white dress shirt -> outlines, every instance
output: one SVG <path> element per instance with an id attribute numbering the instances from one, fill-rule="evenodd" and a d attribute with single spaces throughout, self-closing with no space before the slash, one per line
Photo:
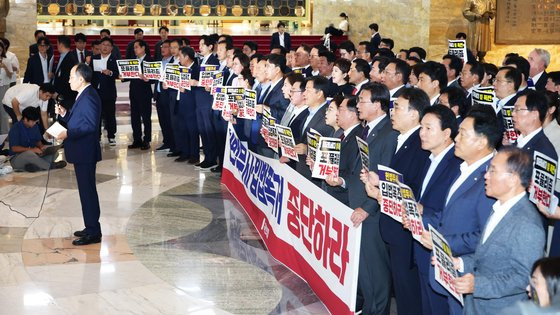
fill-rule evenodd
<path id="1" fill-rule="evenodd" d="M 517 139 L 517 147 L 519 148 L 523 148 L 536 134 L 542 130 L 542 127 L 541 127 L 526 135 L 528 136 L 519 135 L 519 136 Z"/>
<path id="2" fill-rule="evenodd" d="M 406 141 L 414 132 L 420 128 L 420 125 L 417 125 L 417 126 L 411 129 L 404 134 L 399 134 L 397 138 L 397 146 L 395 152 L 395 153 L 399 151 L 399 150 Z"/>
<path id="3" fill-rule="evenodd" d="M 450 188 L 447 197 L 446 202 L 446 206 L 452 196 L 456 191 L 473 172 L 477 169 L 483 164 L 492 158 L 494 154 L 494 151 L 486 156 L 472 164 L 473 165 L 468 165 L 467 162 L 463 162 L 460 166 L 461 175 L 457 178 Z"/>
<path id="4" fill-rule="evenodd" d="M 420 194 L 420 198 L 421 198 L 423 194 L 435 171 L 445 155 L 454 147 L 454 143 L 452 143 L 436 156 L 433 155 L 433 153 L 429 156 L 430 162 L 431 160 L 430 166 L 424 178 L 422 185 L 422 189 Z"/>
<path id="5" fill-rule="evenodd" d="M 394 98 L 394 94 L 401 88 L 405 86 L 403 85 L 401 85 L 397 87 L 393 89 L 392 89 L 389 91 L 390 93 L 391 98 Z"/>
<path id="6" fill-rule="evenodd" d="M 437 105 L 437 103 L 441 94 L 437 94 L 437 95 L 433 97 L 430 101 L 430 105 L 433 106 L 433 105 Z"/>
<path id="7" fill-rule="evenodd" d="M 503 106 L 517 94 L 515 93 L 510 95 L 509 95 L 505 97 L 504 98 L 499 100 L 498 103 L 497 108 L 498 112 L 502 110 Z"/>
<path id="8" fill-rule="evenodd" d="M 377 118 L 370 122 L 368 122 L 366 126 L 369 127 L 368 133 L 366 137 L 366 138 L 369 137 L 369 136 L 374 128 L 375 128 L 380 121 L 388 115 L 385 114 Z"/>
<path id="9" fill-rule="evenodd" d="M 528 78 L 532 80 L 535 85 L 537 82 L 540 78 L 544 72 L 545 71 L 541 71 L 541 72 L 532 77 Z"/>
<path id="10" fill-rule="evenodd" d="M 284 32 L 282 33 L 278 32 L 279 40 L 279 42 L 280 46 L 285 47 L 284 36 L 285 38 L 284 34 L 285 34 Z"/>
<path id="11" fill-rule="evenodd" d="M 482 238 L 482 244 L 484 244 L 493 231 L 500 222 L 514 205 L 526 195 L 525 190 L 523 192 L 506 201 L 503 206 L 499 200 L 494 203 L 492 207 L 493 211 L 487 221 Z"/>
<path id="12" fill-rule="evenodd" d="M 48 76 L 49 70 L 49 66 L 51 66 L 53 65 L 49 65 L 48 59 L 48 55 L 47 54 L 44 58 L 39 52 L 39 56 L 41 61 L 42 70 L 44 78 L 44 82 L 42 83 L 49 83 L 50 81 L 49 77 Z"/>

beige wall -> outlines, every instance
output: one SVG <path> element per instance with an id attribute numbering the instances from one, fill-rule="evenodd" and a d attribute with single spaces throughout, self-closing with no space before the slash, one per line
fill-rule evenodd
<path id="1" fill-rule="evenodd" d="M 379 31 L 382 37 L 389 37 L 395 39 L 395 49 L 407 48 L 417 45 L 424 47 L 428 47 L 429 23 L 425 22 L 429 20 L 430 0 L 353 0 L 349 1 L 343 0 L 313 0 L 313 33 L 323 33 L 325 27 L 334 22 L 336 28 L 339 21 L 338 15 L 344 11 L 349 17 L 350 30 L 349 37 L 355 44 L 361 41 L 370 39 L 368 25 L 376 22 L 380 27 Z"/>
<path id="2" fill-rule="evenodd" d="M 29 51 L 28 46 L 34 42 L 34 38 L 33 34 L 37 27 L 36 8 L 36 0 L 10 0 L 10 10 L 7 19 L 7 29 L 6 36 L 10 42 L 10 50 L 17 55 L 20 65 L 19 77 L 23 77 L 27 62 Z"/>

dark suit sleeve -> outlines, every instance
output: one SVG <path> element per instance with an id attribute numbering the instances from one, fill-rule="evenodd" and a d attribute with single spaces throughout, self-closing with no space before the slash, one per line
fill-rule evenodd
<path id="1" fill-rule="evenodd" d="M 97 119 L 96 114 L 94 110 L 95 106 L 90 106 L 88 104 L 82 104 L 79 110 L 82 111 L 81 115 L 73 115 L 73 119 L 77 119 L 79 123 L 75 124 L 78 128 L 68 129 L 67 134 L 68 139 L 74 140 L 90 134 L 97 132 Z M 89 95 L 84 95 L 84 97 L 88 97 L 88 103 L 94 103 L 94 99 L 91 99 Z"/>
<path id="2" fill-rule="evenodd" d="M 28 60 L 26 69 L 23 80 L 23 83 L 29 83 L 31 79 L 31 75 L 32 69 L 31 71 L 32 65 L 32 58 L 31 56 Z"/>
<path id="3" fill-rule="evenodd" d="M 291 48 L 291 37 L 289 33 L 285 33 L 285 48 L 288 52 Z"/>

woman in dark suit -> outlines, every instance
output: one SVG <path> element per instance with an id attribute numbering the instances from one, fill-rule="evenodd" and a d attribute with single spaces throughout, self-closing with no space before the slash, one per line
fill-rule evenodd
<path id="1" fill-rule="evenodd" d="M 332 95 L 339 95 L 346 96 L 351 95 L 354 89 L 354 85 L 348 82 L 349 79 L 348 74 L 351 64 L 348 60 L 340 58 L 341 59 L 336 60 L 333 67 L 332 76 L 331 80 L 336 86 L 336 91 Z"/>

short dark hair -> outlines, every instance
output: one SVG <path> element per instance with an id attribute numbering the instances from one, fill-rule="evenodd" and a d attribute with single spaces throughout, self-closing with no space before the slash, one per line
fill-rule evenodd
<path id="1" fill-rule="evenodd" d="M 259 53 L 257 53 L 253 54 L 250 58 L 250 61 L 254 59 L 257 59 L 257 62 L 260 62 L 264 57 L 264 55 Z"/>
<path id="2" fill-rule="evenodd" d="M 136 28 L 134 31 L 134 35 L 141 33 L 143 34 L 144 33 L 143 29 L 140 28 Z"/>
<path id="3" fill-rule="evenodd" d="M 186 38 L 181 38 L 180 41 L 180 46 L 190 46 L 191 44 L 191 43 L 190 39 Z"/>
<path id="4" fill-rule="evenodd" d="M 409 101 L 409 110 L 412 109 L 418 112 L 420 121 L 423 118 L 424 110 L 430 106 L 430 100 L 427 94 L 422 90 L 418 88 L 405 88 L 399 97 L 401 97 Z"/>
<path id="5" fill-rule="evenodd" d="M 309 82 L 313 82 L 315 91 L 321 91 L 325 99 L 329 94 L 330 85 L 329 80 L 322 76 L 314 76 L 306 79 L 306 84 Z"/>
<path id="6" fill-rule="evenodd" d="M 102 38 L 100 41 L 99 39 L 99 43 L 108 42 L 112 45 L 110 46 L 114 46 L 114 40 L 113 42 L 112 38 L 108 37 L 106 37 Z M 94 43 L 91 44 L 94 45 Z"/>
<path id="7" fill-rule="evenodd" d="M 301 84 L 301 90 L 303 91 L 305 88 L 305 78 L 302 74 L 293 72 L 292 72 L 288 74 L 287 74 L 285 78 L 290 84 L 290 85 L 294 85 L 296 82 L 300 82 Z"/>
<path id="8" fill-rule="evenodd" d="M 221 34 L 220 37 L 224 39 L 220 40 L 221 41 L 225 41 L 229 43 L 233 48 L 233 37 L 231 35 L 225 34 Z"/>
<path id="9" fill-rule="evenodd" d="M 85 34 L 81 33 L 78 33 L 74 35 L 74 42 L 78 42 L 80 41 L 88 43 L 87 42 L 87 36 Z"/>
<path id="10" fill-rule="evenodd" d="M 458 57 L 454 55 L 451 55 L 447 54 L 443 56 L 442 60 L 450 59 L 450 66 L 449 64 L 450 69 L 454 70 L 455 74 L 455 77 L 459 77 L 463 67 L 463 60 Z"/>
<path id="11" fill-rule="evenodd" d="M 228 50 L 233 49 L 233 43 L 229 41 L 225 40 L 222 40 L 218 42 L 218 45 L 223 44 L 225 45 L 227 51 Z"/>
<path id="12" fill-rule="evenodd" d="M 406 61 L 402 60 L 403 59 L 394 58 L 389 61 L 389 63 L 393 63 L 395 64 L 396 72 L 402 74 L 402 84 L 406 84 L 408 82 L 411 70 L 411 68 Z"/>
<path id="13" fill-rule="evenodd" d="M 43 30 L 38 29 L 38 31 L 37 29 L 34 33 L 34 37 L 38 37 L 36 36 L 39 35 L 41 33 L 44 35 L 41 37 L 45 37 L 46 36 L 46 32 Z"/>
<path id="14" fill-rule="evenodd" d="M 553 107 L 556 109 L 554 116 L 555 116 L 557 121 L 558 121 L 559 114 L 560 110 L 560 97 L 558 92 L 554 92 L 546 90 L 545 92 L 544 90 L 544 95 L 547 100 L 547 105 L 549 109 Z"/>
<path id="15" fill-rule="evenodd" d="M 451 108 L 457 106 L 458 108 L 459 115 L 464 116 L 466 113 L 468 104 L 466 104 L 466 96 L 463 89 L 453 86 L 449 86 L 440 91 L 441 94 L 447 94 L 448 98 L 449 106 Z"/>
<path id="16" fill-rule="evenodd" d="M 212 37 L 209 35 L 202 35 L 200 38 L 200 40 L 202 40 L 206 46 L 212 46 L 212 49 L 216 48 L 215 47 L 216 42 L 213 37 Z"/>
<path id="17" fill-rule="evenodd" d="M 555 85 L 560 85 L 560 71 L 553 71 L 548 73 L 548 77 L 554 84 Z"/>
<path id="18" fill-rule="evenodd" d="M 503 153 L 507 154 L 506 165 L 507 171 L 518 175 L 523 188 L 528 188 L 532 178 L 533 164 L 533 157 L 525 150 L 521 148 L 514 146 L 504 146 L 499 149 L 499 153 Z"/>
<path id="19" fill-rule="evenodd" d="M 450 137 L 452 140 L 457 136 L 458 130 L 457 120 L 454 113 L 449 107 L 442 105 L 435 105 L 427 107 L 424 111 L 424 116 L 427 114 L 432 114 L 436 116 L 440 122 L 440 126 L 442 131 L 447 129 L 451 130 Z"/>
<path id="20" fill-rule="evenodd" d="M 6 51 L 7 50 L 8 50 L 10 46 L 10 41 L 6 38 L 0 38 L 0 40 L 4 43 Z"/>
<path id="21" fill-rule="evenodd" d="M 339 44 L 339 50 L 345 49 L 347 52 L 355 52 L 356 50 L 354 43 L 351 41 L 348 40 L 343 42 Z"/>
<path id="22" fill-rule="evenodd" d="M 484 77 L 484 73 L 485 73 L 483 65 L 479 62 L 475 61 L 469 61 L 465 64 L 472 66 L 471 67 L 470 71 L 471 75 L 475 75 L 479 78 L 479 82 L 483 82 L 482 81 Z"/>
<path id="23" fill-rule="evenodd" d="M 458 39 L 466 39 L 467 37 L 466 33 L 462 32 L 460 32 L 456 34 L 455 38 Z"/>
<path id="24" fill-rule="evenodd" d="M 142 39 L 141 39 L 134 40 L 134 43 L 138 43 L 140 47 L 147 47 L 147 45 L 146 41 L 145 41 Z"/>
<path id="25" fill-rule="evenodd" d="M 491 85 L 496 77 L 498 71 L 498 67 L 495 65 L 491 63 L 482 63 L 482 66 L 484 70 L 484 74 L 489 75 L 492 77 L 488 80 Z M 482 77 L 481 80 L 482 82 Z"/>
<path id="26" fill-rule="evenodd" d="M 438 79 L 440 91 L 447 87 L 447 75 L 446 70 L 444 65 L 440 63 L 432 61 L 427 61 L 429 62 L 424 63 L 420 69 L 420 74 L 425 73 L 433 81 Z"/>
<path id="27" fill-rule="evenodd" d="M 233 60 L 237 58 L 244 69 L 247 68 L 247 69 L 250 68 L 250 58 L 246 55 L 242 53 L 236 53 L 238 54 L 234 54 Z"/>
<path id="28" fill-rule="evenodd" d="M 395 58 L 395 54 L 390 49 L 386 48 L 381 48 L 377 50 L 376 55 L 382 57 L 391 58 Z"/>
<path id="29" fill-rule="evenodd" d="M 389 48 L 391 51 L 394 47 L 394 40 L 390 38 L 382 38 L 381 41 L 381 43 L 383 43 L 389 46 Z"/>
<path id="30" fill-rule="evenodd" d="M 351 62 L 348 60 L 343 58 L 339 58 L 334 62 L 334 66 L 338 67 L 341 71 L 342 72 L 347 74 L 349 71 L 351 66 Z"/>
<path id="31" fill-rule="evenodd" d="M 378 32 L 379 28 L 378 25 L 379 24 L 373 23 L 369 25 L 369 28 L 375 31 L 376 32 Z"/>
<path id="32" fill-rule="evenodd" d="M 164 30 L 169 33 L 169 28 L 166 26 L 162 26 L 158 29 L 158 33 L 162 31 L 163 30 Z"/>
<path id="33" fill-rule="evenodd" d="M 383 71 L 389 63 L 393 58 L 389 58 L 384 56 L 377 56 L 372 59 L 372 67 L 375 62 L 379 62 L 378 67 L 381 70 L 379 71 Z"/>
<path id="34" fill-rule="evenodd" d="M 191 47 L 183 46 L 182 48 L 181 46 L 180 53 L 184 56 L 188 56 L 190 60 L 196 61 L 196 55 L 194 49 Z"/>
<path id="35" fill-rule="evenodd" d="M 502 132 L 501 132 L 496 114 L 494 110 L 491 106 L 485 105 L 474 105 L 471 109 L 465 118 L 473 118 L 473 128 L 477 136 L 484 136 L 487 140 L 489 149 L 495 149 L 502 138 Z"/>
<path id="36" fill-rule="evenodd" d="M 332 103 L 336 104 L 337 108 L 339 107 L 342 102 L 343 102 L 346 97 L 341 94 L 337 94 L 339 95 L 334 96 L 332 100 L 331 101 L 331 105 Z M 356 96 L 351 96 L 354 97 Z"/>
<path id="37" fill-rule="evenodd" d="M 63 45 L 66 48 L 70 48 L 71 46 L 71 40 L 69 36 L 65 35 L 60 35 L 58 36 L 57 37 L 57 41 L 58 43 Z"/>
<path id="38" fill-rule="evenodd" d="M 347 105 L 347 109 L 352 112 L 356 114 L 356 116 L 358 116 L 357 101 L 357 97 L 352 95 L 349 95 L 344 98 L 348 100 Z"/>
<path id="39" fill-rule="evenodd" d="M 301 44 L 297 47 L 299 48 L 303 48 L 303 50 L 309 54 L 310 54 L 312 48 L 310 48 L 312 47 L 304 43 Z"/>
<path id="40" fill-rule="evenodd" d="M 284 27 L 285 28 L 286 27 L 285 23 L 281 22 L 280 21 L 277 25 L 277 28 Z"/>
<path id="41" fill-rule="evenodd" d="M 91 67 L 84 63 L 79 63 L 76 67 L 76 74 L 83 78 L 85 82 L 89 83 L 92 81 L 93 71 Z"/>
<path id="42" fill-rule="evenodd" d="M 527 89 L 518 94 L 518 98 L 525 96 L 526 98 L 525 105 L 529 111 L 538 111 L 539 115 L 539 120 L 543 123 L 547 114 L 548 106 L 546 96 L 545 98 L 544 93 L 530 89 Z"/>
<path id="43" fill-rule="evenodd" d="M 283 55 L 275 54 L 269 54 L 267 57 L 269 63 L 280 69 L 281 73 L 283 73 L 285 72 L 286 64 L 286 59 Z"/>
<path id="44" fill-rule="evenodd" d="M 560 257 L 546 257 L 538 260 L 534 263 L 532 269 L 531 274 L 533 274 L 538 267 L 546 283 L 547 291 L 549 295 L 550 305 L 555 306 L 559 304 L 560 302 Z"/>
<path id="45" fill-rule="evenodd" d="M 312 48 L 313 50 L 313 48 L 317 49 L 319 53 L 323 51 L 328 51 L 328 49 L 322 44 L 315 44 L 317 45 L 313 45 Z"/>
<path id="46" fill-rule="evenodd" d="M 175 39 L 170 39 L 170 46 L 172 42 L 173 43 L 178 43 L 176 44 L 180 47 L 182 46 L 181 39 L 177 38 L 173 38 Z"/>
<path id="47" fill-rule="evenodd" d="M 248 46 L 251 50 L 252 51 L 258 51 L 258 44 L 255 42 L 251 41 L 248 41 L 244 42 L 243 46 Z"/>
<path id="48" fill-rule="evenodd" d="M 365 78 L 369 79 L 369 72 L 371 71 L 371 67 L 367 61 L 363 59 L 355 59 L 355 60 L 351 62 L 355 64 L 355 68 L 357 72 L 362 72 Z"/>
<path id="49" fill-rule="evenodd" d="M 39 85 L 40 92 L 41 91 L 45 93 L 46 92 L 53 94 L 56 92 L 55 86 L 50 83 L 43 83 Z"/>
<path id="50" fill-rule="evenodd" d="M 409 48 L 409 53 L 412 52 L 413 52 L 417 53 L 422 60 L 425 60 L 427 55 L 426 50 L 420 47 L 416 46 Z"/>
<path id="51" fill-rule="evenodd" d="M 21 113 L 23 118 L 29 121 L 38 121 L 40 118 L 40 112 L 38 107 L 25 107 L 27 108 L 23 109 Z"/>
<path id="52" fill-rule="evenodd" d="M 99 34 L 106 33 L 109 37 L 111 34 L 110 30 L 105 28 L 106 29 L 101 29 L 99 32 Z"/>
<path id="53" fill-rule="evenodd" d="M 521 56 L 513 56 L 509 58 L 508 57 L 505 64 L 508 65 L 515 65 L 515 66 L 520 73 L 524 76 L 524 80 L 528 80 L 530 71 L 530 65 L 528 61 L 528 60 Z"/>
<path id="54" fill-rule="evenodd" d="M 500 67 L 499 71 L 505 71 L 504 75 L 505 79 L 514 83 L 514 88 L 516 92 L 519 88 L 521 84 L 522 79 L 522 75 L 520 71 L 516 68 L 510 66 Z"/>
<path id="55" fill-rule="evenodd" d="M 102 41 L 101 41 L 97 39 L 95 41 L 94 39 L 91 43 L 92 48 L 94 46 L 100 45 Z M 105 37 L 109 39 L 111 38 Z"/>
<path id="56" fill-rule="evenodd" d="M 389 111 L 390 99 L 390 93 L 388 89 L 384 84 L 376 83 L 369 83 L 362 86 L 362 91 L 366 90 L 370 92 L 370 100 L 372 103 L 379 102 L 382 110 L 386 113 Z"/>
<path id="57" fill-rule="evenodd" d="M 278 44 L 274 44 L 271 48 L 271 51 L 275 49 L 278 49 L 279 50 L 279 54 L 285 56 L 287 52 L 286 53 L 286 49 L 282 46 Z"/>
<path id="58" fill-rule="evenodd" d="M 325 57 L 327 61 L 328 64 L 331 64 L 335 62 L 336 60 L 336 56 L 333 52 L 326 50 L 324 51 L 320 51 L 319 53 L 319 57 Z"/>

